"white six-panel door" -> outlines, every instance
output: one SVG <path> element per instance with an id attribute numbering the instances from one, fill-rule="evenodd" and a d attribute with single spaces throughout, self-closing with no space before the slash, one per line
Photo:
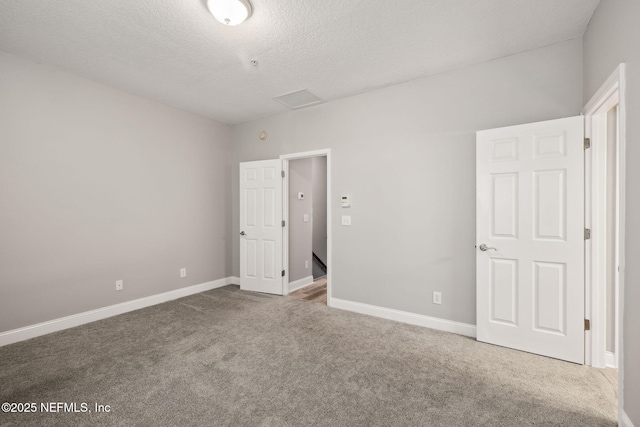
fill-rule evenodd
<path id="1" fill-rule="evenodd" d="M 583 117 L 569 118 L 477 132 L 477 340 L 578 363 L 584 363 L 584 184 Z"/>
<path id="2" fill-rule="evenodd" d="M 283 282 L 282 271 L 283 267 L 282 246 L 283 238 L 282 221 L 283 213 L 282 204 L 283 190 L 282 165 L 281 160 L 271 160 L 240 163 L 240 288 L 245 290 L 276 294 L 282 295 L 283 291 Z"/>

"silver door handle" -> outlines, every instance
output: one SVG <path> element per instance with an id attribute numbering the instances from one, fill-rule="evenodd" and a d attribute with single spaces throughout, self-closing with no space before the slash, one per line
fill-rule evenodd
<path id="1" fill-rule="evenodd" d="M 497 251 L 497 249 L 492 247 L 488 247 L 486 244 L 482 244 L 478 246 L 481 251 L 493 250 Z"/>
<path id="2" fill-rule="evenodd" d="M 245 236 L 247 234 L 243 231 L 241 231 L 240 234 L 241 236 Z"/>

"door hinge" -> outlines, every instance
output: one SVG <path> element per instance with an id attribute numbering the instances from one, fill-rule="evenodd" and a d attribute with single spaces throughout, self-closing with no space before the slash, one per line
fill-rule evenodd
<path id="1" fill-rule="evenodd" d="M 585 331 L 589 331 L 590 329 L 590 320 L 588 319 L 584 319 L 584 325 Z"/>
<path id="2" fill-rule="evenodd" d="M 285 176 L 285 172 L 283 169 L 281 172 L 281 177 L 284 178 Z"/>
<path id="3" fill-rule="evenodd" d="M 281 274 L 283 278 L 285 275 L 285 270 L 282 270 Z"/>
<path id="4" fill-rule="evenodd" d="M 584 138 L 584 148 L 585 150 L 591 148 L 591 142 L 590 138 Z"/>
<path id="5" fill-rule="evenodd" d="M 584 233 L 584 238 L 585 240 L 589 240 L 591 237 L 591 230 L 587 228 L 585 228 Z"/>
<path id="6" fill-rule="evenodd" d="M 283 220 L 281 221 L 282 227 L 285 227 L 285 220 Z"/>

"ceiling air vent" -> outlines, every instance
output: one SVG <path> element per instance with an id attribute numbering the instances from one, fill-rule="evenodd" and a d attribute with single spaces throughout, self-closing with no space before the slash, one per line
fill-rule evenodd
<path id="1" fill-rule="evenodd" d="M 276 97 L 273 99 L 294 110 L 311 106 L 319 104 L 324 103 L 324 101 L 308 91 L 303 89 L 298 91 L 293 92 Z"/>

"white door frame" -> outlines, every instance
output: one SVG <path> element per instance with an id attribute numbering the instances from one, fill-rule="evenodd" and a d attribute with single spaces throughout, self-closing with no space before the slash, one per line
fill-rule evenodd
<path id="1" fill-rule="evenodd" d="M 618 105 L 617 171 L 618 217 L 617 232 L 618 236 L 616 249 L 619 269 L 616 302 L 616 353 L 619 376 L 619 408 L 623 408 L 623 347 L 622 336 L 624 304 L 625 262 L 625 233 L 626 141 L 626 93 L 625 65 L 623 62 L 615 70 L 582 110 L 585 117 L 585 136 L 591 138 L 592 148 L 585 153 L 586 227 L 591 229 L 591 240 L 586 242 L 586 276 L 585 288 L 586 303 L 585 310 L 586 318 L 591 320 L 591 330 L 585 334 L 585 354 L 587 364 L 600 368 L 605 368 L 606 332 L 606 288 L 595 286 L 596 281 L 604 281 L 606 272 L 606 260 L 604 254 L 606 242 L 606 147 L 607 143 L 606 126 L 606 112 L 614 105 Z"/>
<path id="2" fill-rule="evenodd" d="M 332 268 L 333 264 L 332 259 L 332 218 L 331 214 L 332 210 L 331 163 L 331 149 L 322 149 L 320 150 L 280 155 L 280 158 L 283 162 L 283 169 L 285 172 L 285 177 L 283 185 L 283 217 L 285 221 L 285 226 L 283 230 L 283 264 L 285 271 L 285 280 L 289 281 L 289 177 L 289 161 L 292 160 L 316 157 L 327 157 L 327 224 L 327 306 L 332 307 Z M 283 288 L 288 290 L 288 287 Z"/>

